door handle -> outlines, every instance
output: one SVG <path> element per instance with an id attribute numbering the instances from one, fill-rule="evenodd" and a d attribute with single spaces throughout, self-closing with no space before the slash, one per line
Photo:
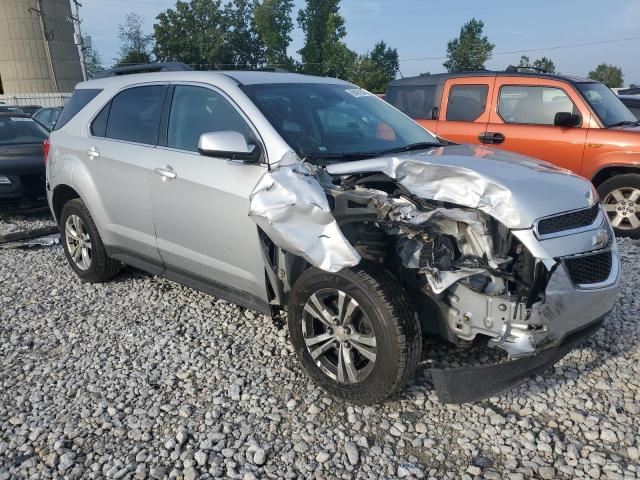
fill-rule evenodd
<path id="1" fill-rule="evenodd" d="M 479 138 L 480 142 L 487 145 L 496 145 L 504 143 L 505 139 L 504 135 L 500 133 L 486 132 L 487 133 L 480 134 L 478 138 Z"/>
<path id="2" fill-rule="evenodd" d="M 156 168 L 154 169 L 154 173 L 160 176 L 162 181 L 165 182 L 168 180 L 172 180 L 176 178 L 177 178 L 177 173 L 173 170 L 171 166 L 167 165 L 167 166 L 160 168 Z"/>
<path id="3" fill-rule="evenodd" d="M 100 157 L 100 153 L 95 146 L 90 148 L 85 151 L 89 158 L 94 159 L 94 158 L 98 158 Z"/>

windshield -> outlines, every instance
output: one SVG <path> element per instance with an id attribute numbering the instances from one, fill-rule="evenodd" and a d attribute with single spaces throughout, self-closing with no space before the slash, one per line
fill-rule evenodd
<path id="1" fill-rule="evenodd" d="M 288 144 L 303 158 L 316 157 L 347 157 L 394 150 L 418 144 L 438 143 L 436 139 L 420 126 L 384 101 L 355 86 L 334 84 L 305 84 L 263 84 L 244 86 L 244 90 Z"/>
<path id="2" fill-rule="evenodd" d="M 582 83 L 577 86 L 606 127 L 638 122 L 636 118 L 622 102 L 616 94 L 605 85 L 600 83 Z"/>
<path id="3" fill-rule="evenodd" d="M 42 143 L 44 139 L 48 136 L 47 130 L 31 118 L 25 117 L 0 116 L 0 146 L 28 144 L 35 144 Z"/>

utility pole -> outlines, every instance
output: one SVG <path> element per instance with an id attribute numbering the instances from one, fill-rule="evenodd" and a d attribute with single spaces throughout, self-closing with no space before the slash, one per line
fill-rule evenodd
<path id="1" fill-rule="evenodd" d="M 78 46 L 83 80 L 87 81 L 86 66 L 85 52 L 84 39 L 81 29 L 81 21 L 79 12 L 79 8 L 83 5 L 77 0 L 71 0 L 71 2 L 75 8 L 75 15 L 70 16 L 72 21 L 73 21 L 74 27 L 77 32 L 76 45 Z"/>

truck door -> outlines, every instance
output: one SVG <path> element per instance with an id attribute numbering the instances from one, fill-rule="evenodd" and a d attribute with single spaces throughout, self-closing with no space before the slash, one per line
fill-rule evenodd
<path id="1" fill-rule="evenodd" d="M 471 77 L 456 78 L 446 82 L 444 88 L 436 133 L 440 137 L 458 143 L 479 144 L 486 132 L 489 119 L 495 80 L 495 76 Z"/>

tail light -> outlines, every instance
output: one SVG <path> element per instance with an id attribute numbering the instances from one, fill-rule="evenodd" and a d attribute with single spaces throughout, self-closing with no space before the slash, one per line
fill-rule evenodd
<path id="1" fill-rule="evenodd" d="M 50 142 L 49 138 L 46 138 L 43 142 L 43 161 L 45 165 L 47 164 L 49 152 L 50 150 Z"/>

